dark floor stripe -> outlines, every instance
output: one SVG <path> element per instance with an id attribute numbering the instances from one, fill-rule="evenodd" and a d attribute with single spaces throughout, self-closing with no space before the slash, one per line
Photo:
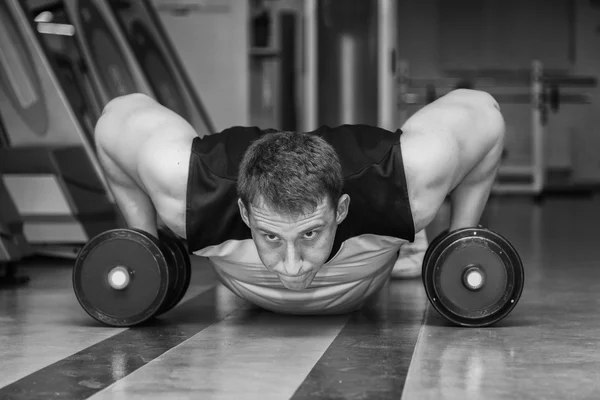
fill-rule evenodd
<path id="1" fill-rule="evenodd" d="M 234 301 L 223 307 L 216 307 L 215 290 L 214 288 L 174 308 L 169 314 L 147 326 L 131 328 L 70 356 L 0 389 L 0 399 L 58 399 L 83 400 L 130 374 L 174 347 L 198 333 L 208 326 L 224 318 L 237 310 L 245 310 L 245 303 Z M 216 309 L 220 309 L 219 314 L 214 313 Z"/>
<path id="2" fill-rule="evenodd" d="M 410 281 L 393 281 L 384 289 L 379 296 L 353 315 L 295 393 L 292 399 L 397 399 L 401 397 L 412 356 L 423 321 L 427 304 L 420 279 Z"/>

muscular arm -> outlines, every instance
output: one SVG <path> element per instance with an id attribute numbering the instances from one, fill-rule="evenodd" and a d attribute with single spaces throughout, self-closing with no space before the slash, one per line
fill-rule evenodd
<path id="1" fill-rule="evenodd" d="M 504 142 L 505 125 L 496 102 L 490 105 L 474 111 L 478 120 L 477 131 L 473 131 L 472 136 L 477 135 L 481 137 L 473 143 L 467 136 L 459 136 L 459 146 L 465 165 L 470 166 L 471 170 L 465 170 L 461 181 L 456 186 L 450 195 L 451 214 L 450 229 L 454 230 L 459 228 L 476 226 L 479 222 L 490 195 L 501 161 Z"/>
<path id="2" fill-rule="evenodd" d="M 178 235 L 185 237 L 185 200 L 187 181 L 187 171 L 191 142 L 196 135 L 192 128 L 185 120 L 147 96 L 135 94 L 115 99 L 106 106 L 102 116 L 96 125 L 95 134 L 98 156 L 118 205 L 129 227 L 142 229 L 156 236 L 157 230 L 157 218 Z"/>
<path id="3" fill-rule="evenodd" d="M 406 145 L 409 152 L 406 158 L 407 168 L 412 175 L 417 193 L 413 194 L 417 201 L 417 213 L 423 220 L 414 222 L 424 228 L 433 218 L 446 196 L 450 194 L 451 212 L 450 229 L 476 226 L 487 202 L 498 168 L 504 143 L 504 122 L 497 103 L 488 93 L 470 90 L 456 90 L 425 107 L 411 117 L 403 127 Z"/>

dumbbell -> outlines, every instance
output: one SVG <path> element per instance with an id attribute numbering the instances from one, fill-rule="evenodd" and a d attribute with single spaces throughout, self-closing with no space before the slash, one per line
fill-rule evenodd
<path id="1" fill-rule="evenodd" d="M 437 236 L 430 244 L 424 256 L 422 270 L 423 283 L 429 301 L 439 314 L 451 322 L 459 326 L 480 327 L 492 325 L 505 317 L 513 310 L 520 298 L 524 284 L 524 270 L 519 254 L 509 241 L 499 234 L 482 227 L 461 229 L 450 232 L 446 231 Z"/>
<path id="2" fill-rule="evenodd" d="M 177 238 L 163 231 L 159 231 L 159 238 L 141 230 L 129 229 L 114 229 L 99 234 L 87 243 L 78 254 L 73 271 L 73 286 L 77 299 L 85 311 L 93 318 L 107 325 L 118 327 L 127 327 L 136 325 L 168 311 L 180 302 L 189 286 L 191 273 L 190 261 L 184 246 Z"/>
<path id="3" fill-rule="evenodd" d="M 158 316 L 169 311 L 179 303 L 186 293 L 190 283 L 191 275 L 191 263 L 185 247 L 181 241 L 176 236 L 169 232 L 160 230 L 159 237 L 160 242 L 164 247 L 165 252 L 168 251 L 171 258 L 174 262 L 172 265 L 175 273 L 169 281 L 171 285 L 169 290 L 169 294 L 163 303 L 161 307 L 154 316 Z"/>

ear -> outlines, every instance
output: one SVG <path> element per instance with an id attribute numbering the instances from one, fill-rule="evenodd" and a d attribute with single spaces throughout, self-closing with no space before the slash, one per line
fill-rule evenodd
<path id="1" fill-rule="evenodd" d="M 238 199 L 238 205 L 240 212 L 241 217 L 248 227 L 250 227 L 248 211 L 247 210 L 241 199 Z"/>
<path id="2" fill-rule="evenodd" d="M 348 214 L 350 203 L 350 196 L 346 194 L 343 194 L 338 201 L 337 207 L 336 222 L 338 225 L 342 223 L 344 221 Z"/>

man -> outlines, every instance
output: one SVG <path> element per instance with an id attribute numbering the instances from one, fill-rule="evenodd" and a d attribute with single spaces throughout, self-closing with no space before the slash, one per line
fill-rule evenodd
<path id="1" fill-rule="evenodd" d="M 185 120 L 144 95 L 136 94 L 115 99 L 106 106 L 95 132 L 98 155 L 117 202 L 129 226 L 157 235 L 157 218 L 176 234 L 187 241 L 190 253 L 210 258 L 222 283 L 239 296 L 269 310 L 295 314 L 348 312 L 357 308 L 389 279 L 395 264 L 401 266 L 404 249 L 421 236 L 448 195 L 451 209 L 450 230 L 476 226 L 484 209 L 499 166 L 504 141 L 504 123 L 496 100 L 484 92 L 461 89 L 450 93 L 418 111 L 396 133 L 364 125 L 345 125 L 337 128 L 323 127 L 311 133 L 269 132 L 254 128 L 235 127 L 200 139 Z M 421 260 L 426 243 L 416 253 Z"/>

